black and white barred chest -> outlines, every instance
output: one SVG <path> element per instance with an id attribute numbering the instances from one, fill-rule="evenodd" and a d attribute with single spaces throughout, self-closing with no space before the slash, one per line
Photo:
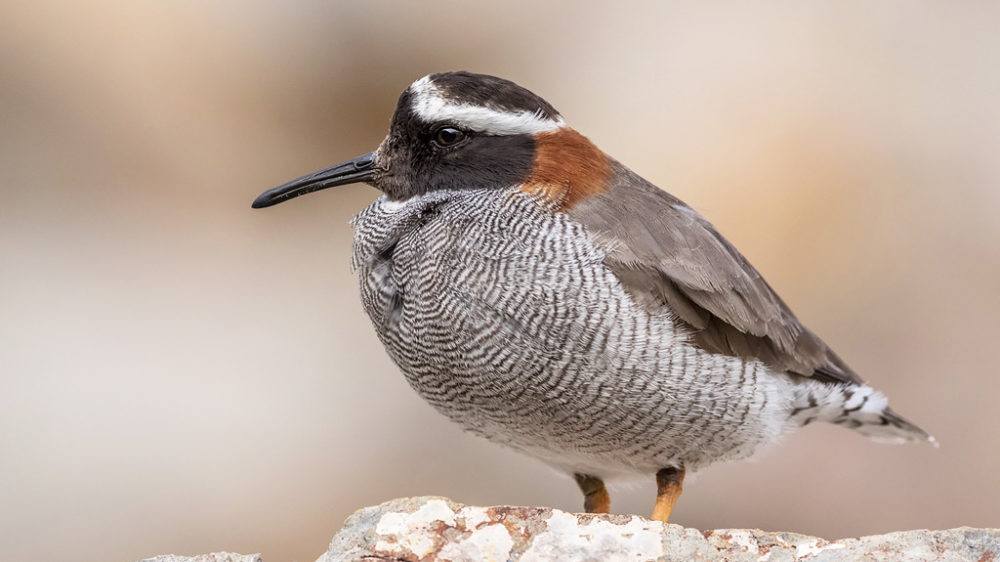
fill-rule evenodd
<path id="1" fill-rule="evenodd" d="M 559 467 L 596 474 L 653 470 L 680 462 L 691 468 L 717 460 L 748 455 L 759 445 L 775 438 L 784 428 L 785 384 L 758 363 L 706 353 L 690 345 L 670 312 L 638 306 L 603 264 L 604 252 L 580 225 L 516 191 L 437 191 L 399 203 L 380 198 L 355 218 L 354 265 L 360 279 L 362 302 L 390 356 L 398 364 L 412 387 L 438 410 L 474 433 L 536 455 Z"/>

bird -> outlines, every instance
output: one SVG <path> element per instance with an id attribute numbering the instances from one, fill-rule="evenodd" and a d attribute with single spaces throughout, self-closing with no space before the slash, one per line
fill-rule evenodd
<path id="1" fill-rule="evenodd" d="M 833 423 L 880 442 L 936 442 L 929 434 L 891 410 L 884 395 L 865 382 L 816 335 L 803 325 L 748 260 L 698 212 L 614 159 L 566 123 L 553 106 L 535 93 L 507 79 L 464 71 L 429 74 L 410 84 L 399 96 L 387 135 L 376 150 L 263 192 L 251 207 L 268 207 L 311 192 L 352 183 L 367 183 L 383 193 L 353 219 L 353 267 L 360 285 L 361 302 L 387 352 L 411 386 L 432 407 L 472 433 L 539 459 L 576 480 L 587 513 L 609 513 L 611 498 L 604 481 L 617 478 L 653 477 L 658 487 L 651 519 L 667 522 L 681 493 L 685 474 L 718 462 L 748 458 L 789 432 L 814 422 Z"/>

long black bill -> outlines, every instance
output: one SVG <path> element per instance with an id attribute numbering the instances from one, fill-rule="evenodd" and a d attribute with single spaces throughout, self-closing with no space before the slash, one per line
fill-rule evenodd
<path id="1" fill-rule="evenodd" d="M 342 185 L 367 181 L 373 176 L 375 165 L 375 152 L 371 152 L 320 171 L 307 175 L 266 191 L 256 198 L 251 208 L 262 208 L 271 206 L 311 192 Z"/>

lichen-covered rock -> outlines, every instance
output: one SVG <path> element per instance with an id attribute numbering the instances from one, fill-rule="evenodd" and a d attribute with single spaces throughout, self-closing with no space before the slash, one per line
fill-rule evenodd
<path id="1" fill-rule="evenodd" d="M 138 562 L 262 562 L 261 554 L 253 554 L 247 555 L 224 552 L 217 553 L 204 554 L 189 557 L 170 554 L 171 555 L 162 555 L 151 558 L 144 559 Z"/>
<path id="2" fill-rule="evenodd" d="M 961 528 L 944 531 L 919 530 L 835 541 L 791 533 L 772 533 L 755 530 L 718 530 L 705 532 L 649 520 L 637 516 L 574 514 L 548 508 L 463 506 L 444 498 L 422 497 L 395 500 L 360 510 L 350 517 L 318 562 L 373 560 L 412 561 L 579 561 L 714 560 L 768 562 L 806 560 L 818 562 L 836 560 L 1000 561 L 1000 529 Z"/>

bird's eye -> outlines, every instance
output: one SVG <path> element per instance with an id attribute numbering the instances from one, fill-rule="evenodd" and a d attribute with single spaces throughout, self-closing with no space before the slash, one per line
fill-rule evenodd
<path id="1" fill-rule="evenodd" d="M 433 137 L 436 144 L 443 147 L 456 144 L 466 138 L 466 134 L 462 131 L 458 129 L 450 127 L 442 127 L 435 132 Z"/>

